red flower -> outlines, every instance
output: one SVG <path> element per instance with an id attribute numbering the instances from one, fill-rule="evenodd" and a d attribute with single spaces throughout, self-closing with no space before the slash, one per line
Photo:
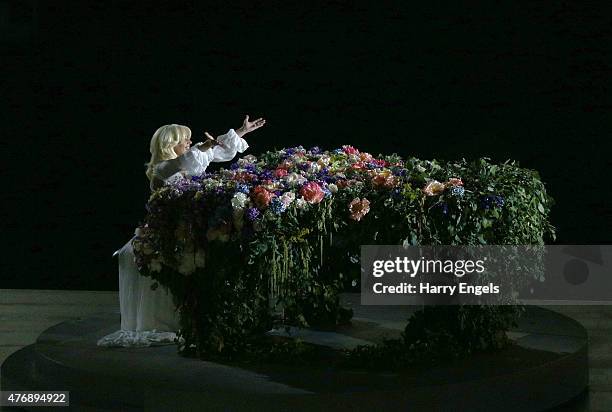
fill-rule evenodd
<path id="1" fill-rule="evenodd" d="M 281 178 L 287 175 L 288 173 L 286 169 L 281 168 L 277 168 L 274 172 L 275 177 L 280 178 Z"/>
<path id="2" fill-rule="evenodd" d="M 273 194 L 265 188 L 260 185 L 254 188 L 251 193 L 251 197 L 259 209 L 263 209 L 268 206 L 273 196 Z"/>
<path id="3" fill-rule="evenodd" d="M 300 189 L 300 193 L 304 198 L 307 202 L 312 204 L 319 203 L 323 199 L 325 194 L 319 184 L 315 182 L 308 182 Z"/>
<path id="4" fill-rule="evenodd" d="M 355 154 L 359 154 L 359 151 L 355 148 L 349 145 L 344 145 L 346 146 L 342 146 L 342 148 L 346 154 L 350 154 L 348 155 Z"/>
<path id="5" fill-rule="evenodd" d="M 365 163 L 360 161 L 360 162 L 353 163 L 351 166 L 352 169 L 357 170 L 361 170 L 365 168 Z"/>

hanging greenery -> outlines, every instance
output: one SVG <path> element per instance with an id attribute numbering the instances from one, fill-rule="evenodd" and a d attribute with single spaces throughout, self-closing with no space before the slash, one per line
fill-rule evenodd
<path id="1" fill-rule="evenodd" d="M 359 249 L 362 244 L 453 245 L 505 244 L 510 245 L 541 245 L 555 233 L 547 219 L 552 203 L 538 174 L 509 161 L 497 165 L 488 160 L 446 162 L 403 159 L 397 155 L 375 157 L 348 146 L 331 151 L 298 147 L 244 157 L 219 172 L 192 177 L 154 191 L 147 205 L 148 214 L 138 230 L 133 244 L 140 272 L 170 288 L 181 317 L 180 352 L 208 359 L 233 359 L 262 353 L 262 346 L 271 353 L 277 353 L 262 336 L 278 324 L 329 329 L 350 321 L 351 312 L 341 307 L 339 293 L 360 290 Z M 345 355 L 347 360 L 375 359 L 400 351 L 405 362 L 421 359 L 450 355 L 454 356 L 503 345 L 500 332 L 510 327 L 520 313 L 520 307 L 465 307 L 430 308 L 409 319 L 402 339 L 373 347 L 359 348 Z M 449 354 L 447 347 L 462 348 Z M 282 352 L 293 346 L 282 343 Z"/>

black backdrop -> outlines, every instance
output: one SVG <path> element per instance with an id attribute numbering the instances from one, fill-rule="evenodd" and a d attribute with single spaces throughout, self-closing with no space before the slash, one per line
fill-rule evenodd
<path id="1" fill-rule="evenodd" d="M 347 143 L 369 152 L 443 159 L 490 157 L 497 161 L 516 158 L 524 166 L 538 170 L 557 203 L 551 218 L 559 230 L 558 243 L 608 243 L 610 239 L 610 159 L 612 47 L 612 18 L 604 10 L 582 9 L 559 2 L 493 8 L 487 1 L 480 6 L 451 5 L 415 9 L 413 4 L 377 2 L 361 6 L 329 1 L 322 5 L 289 5 L 285 2 L 249 2 L 249 6 L 223 6 L 226 2 L 157 3 L 131 2 L 53 2 L 31 1 L 0 1 L 0 29 L 2 33 L 2 96 L 9 109 L 3 111 L 2 154 L 3 200 L 14 208 L 2 214 L 3 255 L 0 288 L 117 289 L 117 268 L 110 254 L 131 237 L 134 227 L 144 215 L 148 189 L 143 165 L 148 159 L 148 144 L 153 131 L 162 124 L 181 123 L 191 127 L 197 139 L 206 129 L 215 135 L 240 126 L 244 114 L 267 117 L 267 126 L 248 136 L 252 153 L 301 144 L 331 149 Z"/>

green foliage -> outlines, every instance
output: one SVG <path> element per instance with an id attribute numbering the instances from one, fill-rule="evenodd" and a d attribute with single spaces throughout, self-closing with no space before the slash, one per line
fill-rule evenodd
<path id="1" fill-rule="evenodd" d="M 285 151 L 269 152 L 250 162 L 250 169 L 222 170 L 215 175 L 183 186 L 168 186 L 153 193 L 148 205 L 149 214 L 135 243 L 137 262 L 143 274 L 171 288 L 181 315 L 181 353 L 194 354 L 207 359 L 243 359 L 247 356 L 260 356 L 264 348 L 274 353 L 310 353 L 304 346 L 282 342 L 271 346 L 260 338 L 271 327 L 281 324 L 331 329 L 350 320 L 351 313 L 340 306 L 339 292 L 359 290 L 360 273 L 358 263 L 359 247 L 364 244 L 459 245 L 501 244 L 514 245 L 541 245 L 555 233 L 547 218 L 552 202 L 536 171 L 520 168 L 514 161 L 495 165 L 487 159 L 451 162 L 423 161 L 413 158 L 403 160 L 397 155 L 381 156 L 377 165 L 366 164 L 346 149 L 323 153 L 305 152 L 300 157 L 288 155 Z M 521 312 L 518 306 L 496 307 L 464 306 L 428 308 L 409 319 L 402 338 L 371 347 L 361 347 L 346 355 L 348 364 L 354 362 L 408 365 L 418 361 L 446 359 L 503 346 L 500 332 L 509 328 Z M 237 173 L 251 173 L 254 183 L 248 181 L 252 207 L 254 200 L 253 186 L 265 180 L 259 174 L 272 171 L 289 160 L 289 172 L 297 172 L 327 189 L 332 181 L 339 189 L 318 203 L 299 206 L 297 199 L 281 213 L 257 206 L 260 215 L 252 221 L 239 217 L 231 202 L 238 186 Z M 321 159 L 322 155 L 333 179 L 323 184 L 320 175 L 299 172 Z M 357 221 L 348 206 L 357 198 L 369 200 L 369 211 Z M 422 189 L 433 180 L 443 182 L 439 191 L 427 195 Z M 299 186 L 284 184 L 279 191 L 300 196 Z"/>

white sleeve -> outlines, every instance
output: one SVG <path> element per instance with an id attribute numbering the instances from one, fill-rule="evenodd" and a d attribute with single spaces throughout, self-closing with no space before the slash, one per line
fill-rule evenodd
<path id="1" fill-rule="evenodd" d="M 238 152 L 242 153 L 249 147 L 246 141 L 237 135 L 234 129 L 230 129 L 227 133 L 216 138 L 222 145 L 215 146 L 205 151 L 203 151 L 196 145 L 182 155 L 174 159 L 164 161 L 157 165 L 155 171 L 155 182 L 151 182 L 151 188 L 156 188 L 160 186 L 164 183 L 171 183 L 183 175 L 198 175 L 204 173 L 210 162 L 220 162 L 232 160 Z"/>
<path id="2" fill-rule="evenodd" d="M 238 152 L 243 153 L 249 146 L 245 139 L 238 136 L 234 129 L 230 129 L 227 133 L 218 137 L 217 139 L 222 145 L 215 146 L 206 152 L 211 152 L 210 157 L 212 162 L 220 162 L 232 160 Z"/>

